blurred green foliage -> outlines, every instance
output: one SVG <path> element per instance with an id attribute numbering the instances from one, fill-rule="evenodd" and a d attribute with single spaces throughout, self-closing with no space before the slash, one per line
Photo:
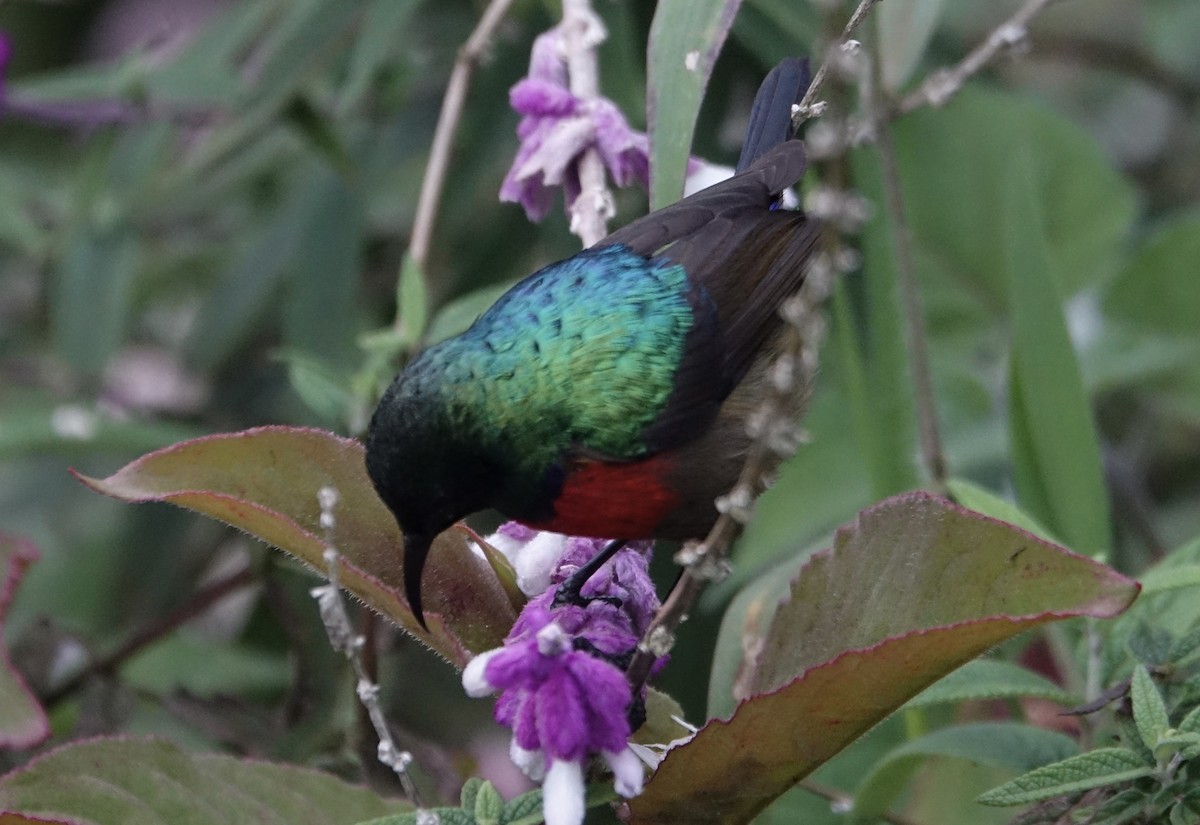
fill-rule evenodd
<path id="1" fill-rule="evenodd" d="M 181 742 L 306 763 L 386 784 L 360 732 L 348 672 L 324 641 L 304 572 L 231 531 L 160 507 L 132 508 L 94 496 L 65 474 L 67 465 L 102 477 L 143 452 L 191 436 L 270 423 L 316 424 L 357 435 L 388 372 L 397 287 L 429 144 L 451 64 L 484 4 L 409 0 L 123 0 L 57 4 L 15 1 L 0 5 L 0 27 L 13 42 L 0 140 L 0 530 L 33 538 L 43 555 L 22 586 L 6 630 L 18 664 L 45 697 L 88 652 L 110 653 L 143 629 L 159 627 L 204 584 L 248 563 L 258 582 L 199 621 L 157 637 L 124 666 L 48 703 L 56 737 L 115 732 L 164 733 Z M 895 123 L 895 139 L 926 318 L 939 418 L 952 476 L 1015 502 L 1055 537 L 1133 574 L 1200 534 L 1200 226 L 1196 193 L 1200 191 L 1200 20 L 1194 0 L 1097 1 L 1054 6 L 1035 23 L 1028 55 L 1000 62 L 943 110 L 922 110 Z M 876 156 L 866 148 L 851 157 L 854 184 L 878 205 L 861 241 L 865 268 L 840 284 L 806 426 L 813 440 L 787 466 L 737 549 L 735 577 L 706 593 L 661 681 L 696 721 L 703 719 L 718 623 L 738 588 L 827 544 L 829 531 L 881 496 L 922 484 L 892 250 Z M 507 283 L 578 248 L 559 212 L 537 227 L 495 195 L 517 143 L 506 91 L 525 71 L 531 40 L 557 18 L 556 3 L 517 2 L 473 80 L 426 271 L 428 340 L 462 329 Z M 428 769 L 420 782 L 454 800 L 454 777 L 482 770 L 502 787 L 503 734 L 483 731 L 489 708 L 461 697 L 454 672 L 405 639 L 382 627 L 380 673 L 389 714 Z M 705 93 L 692 151 L 727 163 L 736 153 L 750 99 L 763 71 L 785 55 L 812 50 L 820 31 L 819 3 L 745 0 Z M 1006 13 L 988 0 L 888 3 L 877 28 L 888 91 L 909 89 L 932 69 L 961 59 Z M 883 755 L 902 745 L 877 771 L 952 748 L 920 737 L 952 721 L 995 722 L 992 705 L 969 702 L 903 711 L 819 772 L 818 781 L 851 792 Z M 917 822 L 1004 822 L 1009 814 L 978 809 L 971 797 L 1019 771 L 941 760 L 922 763 L 900 804 Z M 601 87 L 644 129 L 651 3 L 597 2 L 610 34 L 601 51 Z M 1102 687 L 1120 683 L 1143 657 L 1158 629 L 1178 640 L 1195 627 L 1194 590 L 1154 595 L 1156 609 L 1104 631 Z M 1023 658 L 1068 685 L 1086 678 L 1086 646 L 1078 629 L 1032 645 Z M 826 801 L 798 788 L 761 817 L 761 822 L 839 822 Z M 619 193 L 620 221 L 643 213 L 646 193 Z M 1194 544 L 1172 555 L 1166 565 L 1194 563 Z M 673 579 L 669 553 L 659 553 L 660 582 Z M 1010 697 L 1004 716 L 1021 720 L 1026 712 Z"/>

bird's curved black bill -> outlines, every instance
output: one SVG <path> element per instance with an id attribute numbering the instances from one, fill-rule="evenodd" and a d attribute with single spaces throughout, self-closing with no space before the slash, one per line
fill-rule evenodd
<path id="1" fill-rule="evenodd" d="M 430 549 L 432 541 L 429 537 L 421 535 L 404 535 L 403 572 L 405 595 L 410 608 L 422 628 L 429 630 L 423 614 L 421 591 L 422 574 Z"/>

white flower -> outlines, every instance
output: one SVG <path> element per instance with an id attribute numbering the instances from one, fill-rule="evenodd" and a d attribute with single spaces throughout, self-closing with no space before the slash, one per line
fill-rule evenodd
<path id="1" fill-rule="evenodd" d="M 585 812 L 583 772 L 581 765 L 576 761 L 553 760 L 547 772 L 543 786 L 543 811 L 546 825 L 581 825 Z"/>

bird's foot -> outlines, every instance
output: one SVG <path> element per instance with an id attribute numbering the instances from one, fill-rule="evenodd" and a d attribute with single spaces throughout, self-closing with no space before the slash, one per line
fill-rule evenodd
<path id="1" fill-rule="evenodd" d="M 593 601 L 601 601 L 619 607 L 623 604 L 619 598 L 607 596 L 583 597 L 582 590 L 589 579 L 628 542 L 624 540 L 617 540 L 608 543 L 597 555 L 579 568 L 560 584 L 552 602 L 552 608 L 569 605 L 585 607 Z"/>

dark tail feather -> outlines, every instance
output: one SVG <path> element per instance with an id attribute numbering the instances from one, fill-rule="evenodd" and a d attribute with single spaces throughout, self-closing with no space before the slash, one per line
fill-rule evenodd
<path id="1" fill-rule="evenodd" d="M 811 82 L 808 58 L 786 58 L 770 71 L 759 88 L 752 107 L 749 124 L 740 157 L 736 167 L 737 171 L 743 171 L 768 150 L 792 137 L 792 105 L 799 103 Z"/>

